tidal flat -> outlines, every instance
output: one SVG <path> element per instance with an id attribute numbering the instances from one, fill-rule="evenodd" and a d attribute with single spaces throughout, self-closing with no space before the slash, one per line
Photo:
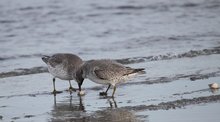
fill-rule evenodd
<path id="1" fill-rule="evenodd" d="M 177 122 L 196 122 L 194 121 L 205 122 L 210 121 L 215 122 L 219 122 L 220 118 L 220 93 L 219 89 L 210 89 L 208 84 L 215 83 L 220 84 L 220 15 L 220 4 L 219 0 L 194 0 L 188 1 L 156 0 L 127 0 L 119 1 L 113 0 L 109 1 L 97 0 L 93 1 L 89 0 L 65 0 L 61 1 L 55 0 L 22 0 L 18 1 L 10 0 L 0 0 L 0 54 L 0 121 L 6 122 L 10 121 L 19 122 L 65 122 L 100 122 L 104 121 L 133 122 Z M 85 96 L 78 96 L 76 91 L 71 94 L 67 91 L 69 86 L 68 81 L 56 79 L 56 87 L 61 93 L 55 96 L 50 92 L 53 90 L 52 77 L 48 72 L 47 67 L 41 59 L 42 55 L 51 55 L 55 53 L 73 53 L 80 56 L 84 60 L 109 58 L 130 67 L 137 68 L 145 68 L 146 74 L 139 75 L 118 86 L 114 98 L 99 96 L 99 92 L 103 91 L 108 87 L 102 85 L 96 84 L 87 79 L 83 82 L 82 89 L 86 92 Z M 77 88 L 76 82 L 72 81 L 73 87 Z M 113 90 L 110 88 L 109 96 Z"/>

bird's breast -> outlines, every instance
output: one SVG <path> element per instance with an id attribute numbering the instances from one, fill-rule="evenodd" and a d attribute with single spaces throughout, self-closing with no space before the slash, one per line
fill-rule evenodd
<path id="1" fill-rule="evenodd" d="M 61 67 L 54 67 L 56 68 L 49 66 L 48 67 L 48 71 L 55 77 L 59 78 L 63 80 L 73 80 L 73 78 L 74 80 L 73 75 L 69 75 L 72 73 L 70 73 L 66 70 Z"/>

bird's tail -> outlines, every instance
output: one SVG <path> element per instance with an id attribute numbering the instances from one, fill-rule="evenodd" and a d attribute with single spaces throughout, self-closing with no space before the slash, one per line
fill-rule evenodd
<path id="1" fill-rule="evenodd" d="M 42 58 L 42 60 L 46 63 L 47 63 L 50 57 L 51 56 L 46 56 L 45 54 Z"/>
<path id="2" fill-rule="evenodd" d="M 126 68 L 128 69 L 126 74 L 124 75 L 135 74 L 145 74 L 147 72 L 143 71 L 146 69 L 143 68 L 133 69 L 129 67 Z"/>

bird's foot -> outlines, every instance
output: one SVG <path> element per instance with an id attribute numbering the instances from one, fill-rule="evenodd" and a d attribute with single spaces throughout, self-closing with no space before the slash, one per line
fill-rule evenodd
<path id="1" fill-rule="evenodd" d="M 69 87 L 68 91 L 69 90 L 70 92 L 74 92 L 72 91 L 76 92 L 76 89 L 72 87 Z"/>
<path id="2" fill-rule="evenodd" d="M 85 91 L 79 91 L 77 95 L 80 96 L 84 96 L 85 95 Z"/>
<path id="3" fill-rule="evenodd" d="M 58 91 L 54 90 L 53 89 L 52 94 L 56 95 L 57 94 L 62 93 L 62 91 Z"/>
<path id="4" fill-rule="evenodd" d="M 107 96 L 107 93 L 105 92 L 100 92 L 99 95 L 102 96 Z"/>

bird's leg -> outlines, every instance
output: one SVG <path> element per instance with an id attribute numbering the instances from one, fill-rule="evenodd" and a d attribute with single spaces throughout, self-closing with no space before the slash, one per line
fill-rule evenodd
<path id="1" fill-rule="evenodd" d="M 53 86 L 54 90 L 53 90 L 52 94 L 56 95 L 58 93 L 62 93 L 62 91 L 56 91 L 55 86 L 55 78 L 53 78 Z"/>
<path id="2" fill-rule="evenodd" d="M 56 95 L 55 82 L 55 78 L 53 78 L 53 87 L 54 89 L 52 93 L 55 95 Z"/>
<path id="3" fill-rule="evenodd" d="M 114 97 L 114 95 L 116 90 L 116 86 L 114 86 L 113 92 L 112 95 L 113 99 Z"/>
<path id="4" fill-rule="evenodd" d="M 105 93 L 107 94 L 108 91 L 111 85 L 110 83 Z"/>
<path id="5" fill-rule="evenodd" d="M 111 86 L 111 85 L 110 83 L 106 91 L 104 92 L 100 92 L 100 96 L 106 96 L 108 91 Z"/>
<path id="6" fill-rule="evenodd" d="M 72 87 L 71 82 L 69 79 L 69 86 L 70 84 L 69 90 L 70 92 L 75 91 L 76 91 L 76 89 Z"/>
<path id="7" fill-rule="evenodd" d="M 114 101 L 114 96 L 112 99 L 114 103 L 115 107 L 116 108 L 117 108 L 117 104 L 115 100 Z"/>
<path id="8" fill-rule="evenodd" d="M 113 97 L 110 99 L 108 99 L 109 103 L 111 108 L 117 108 L 117 104 L 115 100 L 114 101 L 114 97 Z M 114 107 L 113 105 L 114 102 Z M 112 99 L 112 101 L 110 100 Z"/>

